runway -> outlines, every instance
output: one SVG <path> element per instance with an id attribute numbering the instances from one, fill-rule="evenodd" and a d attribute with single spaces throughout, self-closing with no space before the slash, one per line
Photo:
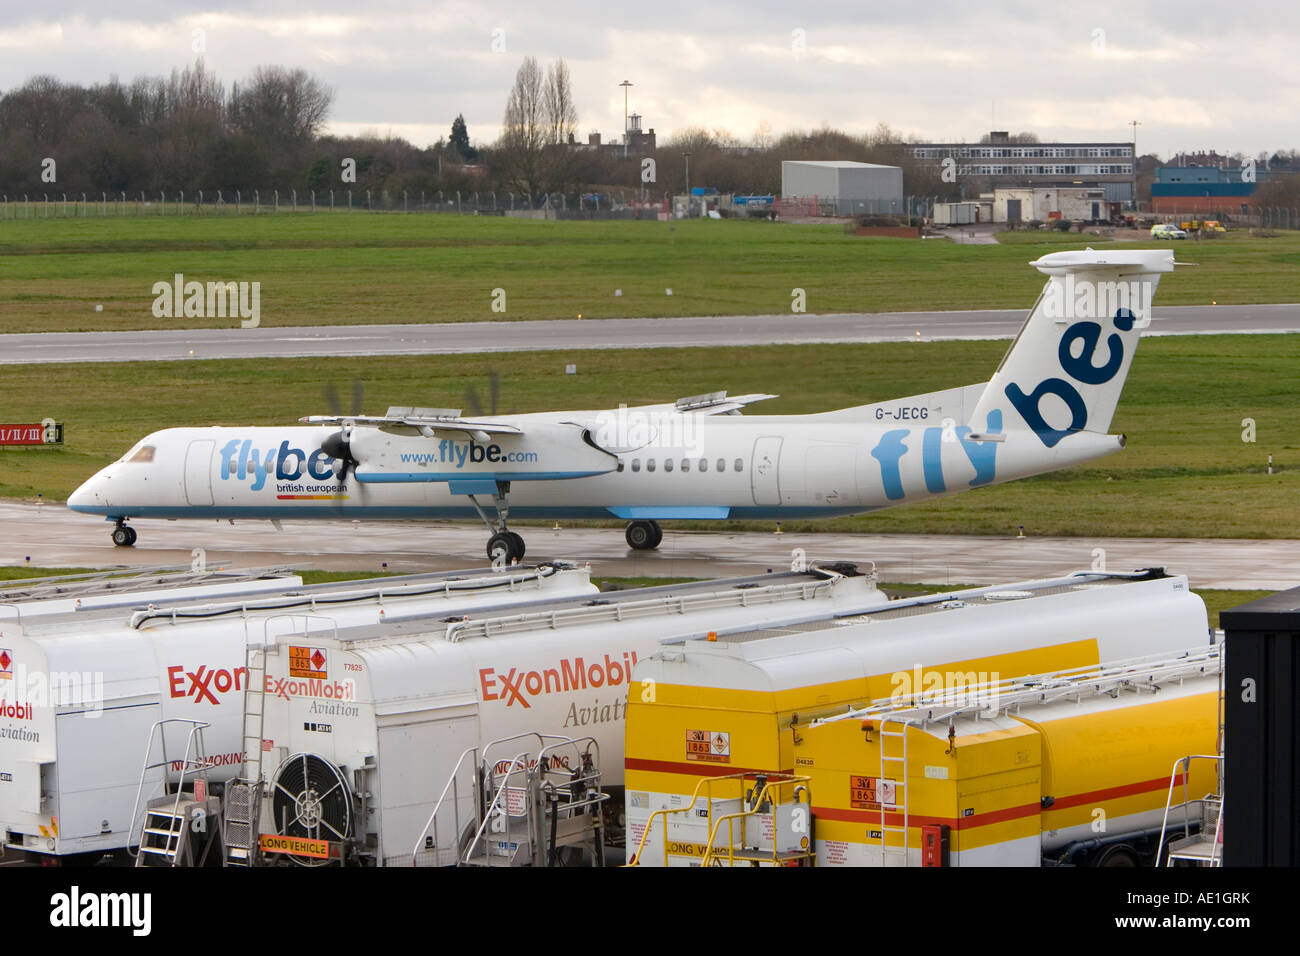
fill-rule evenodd
<path id="1" fill-rule="evenodd" d="M 437 354 L 789 344 L 862 343 L 913 340 L 1011 339 L 1019 332 L 1028 310 L 1010 310 L 776 315 L 481 322 L 412 325 L 369 325 L 314 327 L 15 334 L 0 335 L 0 364 L 31 364 L 71 362 Z M 1300 331 L 1300 304 L 1224 306 L 1178 306 L 1155 309 L 1147 335 L 1286 333 Z"/>
<path id="2" fill-rule="evenodd" d="M 1194 587 L 1275 590 L 1300 585 L 1300 540 L 1264 540 L 995 537 L 744 533 L 667 531 L 657 552 L 630 552 L 619 529 L 518 527 L 528 544 L 527 562 L 558 559 L 590 564 L 595 576 L 716 577 L 757 573 L 787 567 L 797 558 L 846 560 L 877 568 L 882 581 L 951 584 L 1006 583 L 1103 565 L 1115 571 L 1160 565 L 1188 574 Z M 286 522 L 282 533 L 266 522 L 133 522 L 140 535 L 135 548 L 114 548 L 109 539 L 110 523 L 54 505 L 0 503 L 0 525 L 5 528 L 0 564 L 63 567 L 190 565 L 194 548 L 203 549 L 207 564 L 232 567 L 281 566 L 404 572 L 485 566 L 485 529 L 469 524 L 352 521 Z"/>

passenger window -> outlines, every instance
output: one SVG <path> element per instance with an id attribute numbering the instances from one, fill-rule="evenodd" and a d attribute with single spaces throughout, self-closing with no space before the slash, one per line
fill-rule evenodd
<path id="1" fill-rule="evenodd" d="M 690 472 L 690 463 L 689 459 L 683 459 L 681 463 L 681 468 L 682 472 Z"/>
<path id="2" fill-rule="evenodd" d="M 737 472 L 741 472 L 743 469 L 743 460 L 740 458 L 736 458 L 734 464 L 734 470 Z"/>
<path id="3" fill-rule="evenodd" d="M 620 473 L 624 472 L 625 468 L 625 464 L 623 460 L 620 459 L 617 464 L 616 471 Z"/>
<path id="4" fill-rule="evenodd" d="M 716 463 L 716 470 L 721 473 L 721 472 L 725 472 L 725 459 L 719 458 Z"/>
<path id="5" fill-rule="evenodd" d="M 708 471 L 708 463 L 707 459 L 702 458 L 699 462 L 699 471 L 703 473 Z"/>
<path id="6" fill-rule="evenodd" d="M 149 463 L 154 461 L 155 451 L 155 446 L 146 445 L 141 447 L 132 455 L 126 461 L 133 463 Z"/>
<path id="7" fill-rule="evenodd" d="M 656 459 L 648 459 L 646 463 L 646 472 L 654 472 L 656 469 Z"/>
<path id="8" fill-rule="evenodd" d="M 669 472 L 673 471 L 673 467 L 674 463 L 672 459 L 666 459 L 664 465 L 664 471 Z"/>
<path id="9" fill-rule="evenodd" d="M 634 472 L 640 472 L 640 459 L 633 459 L 631 463 L 631 470 Z"/>

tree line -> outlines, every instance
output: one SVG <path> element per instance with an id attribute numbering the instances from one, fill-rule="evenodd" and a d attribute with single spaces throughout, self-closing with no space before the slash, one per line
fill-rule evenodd
<path id="1" fill-rule="evenodd" d="M 764 126 L 744 140 L 724 129 L 686 128 L 656 146 L 652 181 L 645 182 L 641 157 L 569 143 L 578 128 L 577 98 L 568 67 L 562 59 L 543 67 L 531 56 L 521 63 L 506 99 L 500 136 L 492 143 L 472 143 L 463 115 L 456 116 L 447 136 L 423 148 L 394 137 L 338 137 L 323 133 L 335 92 L 304 70 L 267 65 L 227 87 L 199 61 L 172 74 L 83 86 L 40 75 L 0 96 L 0 191 L 10 198 L 109 193 L 206 195 L 297 190 L 301 199 L 308 191 L 386 191 L 392 194 L 512 193 L 534 197 L 613 189 L 654 200 L 685 191 L 688 156 L 691 185 L 709 185 L 724 193 L 774 194 L 780 192 L 782 160 L 849 160 L 902 166 L 905 194 L 953 198 L 979 188 L 978 182 L 944 182 L 937 164 L 913 160 L 903 147 L 911 140 L 882 123 L 862 136 L 827 127 L 775 136 Z M 1289 176 L 1260 184 L 1270 198 L 1293 205 L 1300 182 Z M 1139 178 L 1150 176 L 1159 158 L 1146 155 L 1139 160 Z M 1020 133 L 1013 139 L 1033 142 L 1033 133 Z"/>

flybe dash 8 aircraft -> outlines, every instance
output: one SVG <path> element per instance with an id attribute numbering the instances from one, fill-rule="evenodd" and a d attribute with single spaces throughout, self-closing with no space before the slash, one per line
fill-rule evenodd
<path id="1" fill-rule="evenodd" d="M 466 418 L 455 409 L 397 407 L 380 416 L 312 416 L 294 427 L 172 428 L 153 433 L 75 490 L 67 505 L 114 521 L 113 542 L 126 547 L 137 541 L 130 519 L 481 518 L 489 531 L 488 556 L 495 562 L 522 560 L 525 542 L 507 526 L 509 518 L 625 519 L 627 543 L 634 549 L 653 549 L 661 540 L 660 520 L 817 518 L 866 512 L 1079 465 L 1122 448 L 1126 438 L 1108 432 L 1160 275 L 1174 269 L 1173 253 L 1163 250 L 1087 250 L 1050 253 L 1031 263 L 1048 277 L 1041 295 L 991 381 L 812 415 L 742 415 L 751 403 L 776 396 L 708 394 L 661 405 Z"/>

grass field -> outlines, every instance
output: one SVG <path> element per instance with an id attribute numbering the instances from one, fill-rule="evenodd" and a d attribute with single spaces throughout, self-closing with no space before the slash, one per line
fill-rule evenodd
<path id="1" fill-rule="evenodd" d="M 40 219 L 0 222 L 0 332 L 66 331 L 235 326 L 234 319 L 154 318 L 152 286 L 178 273 L 199 281 L 260 282 L 263 326 L 514 319 L 780 313 L 790 310 L 793 288 L 805 289 L 809 312 L 1029 308 L 1043 280 L 1026 262 L 1044 253 L 1104 241 L 1094 237 L 1041 233 L 1004 234 L 1000 245 L 955 245 L 951 242 L 855 238 L 838 226 L 796 225 L 763 221 L 615 222 L 534 221 L 473 216 L 324 213 L 202 218 Z M 1161 284 L 1158 305 L 1295 302 L 1300 284 L 1300 233 L 1265 239 L 1233 234 L 1214 242 L 1176 244 L 1179 257 L 1198 264 Z M 492 312 L 492 289 L 505 289 L 506 312 Z"/>
<path id="2" fill-rule="evenodd" d="M 989 377 L 1007 346 L 1000 342 L 907 342 L 870 345 L 684 349 L 464 356 L 163 362 L 111 365 L 0 366 L 0 421 L 38 421 L 49 415 L 67 424 L 65 446 L 0 450 L 0 497 L 62 500 L 82 481 L 152 430 L 170 426 L 210 424 L 287 425 L 302 415 L 324 412 L 322 391 L 329 381 L 346 388 L 354 377 L 366 383 L 366 411 L 397 405 L 459 406 L 468 384 L 482 389 L 489 369 L 502 374 L 501 412 L 602 407 L 662 401 L 719 388 L 784 393 L 762 409 L 775 413 L 813 412 L 965 384 Z M 1128 448 L 1089 466 L 864 516 L 801 525 L 787 521 L 785 530 L 933 533 L 1014 534 L 1018 525 L 1037 535 L 1300 538 L 1300 436 L 1296 424 L 1296 369 L 1300 367 L 1300 337 L 1296 336 L 1191 336 L 1143 340 L 1111 430 L 1129 435 Z M 1241 441 L 1245 417 L 1256 421 L 1256 443 Z M 1274 454 L 1277 473 L 1266 475 L 1267 455 Z M 577 363 L 579 375 L 563 375 L 564 364 Z"/>
<path id="3" fill-rule="evenodd" d="M 1210 618 L 1210 626 L 1217 628 L 1219 612 L 1265 596 L 1273 592 L 1266 591 L 1193 589 L 1205 601 Z M 605 590 L 651 587 L 695 580 L 691 578 L 654 578 L 592 577 L 593 582 Z M 47 568 L 12 566 L 0 566 L 0 581 L 19 580 L 52 575 L 85 573 L 95 569 L 79 568 Z M 309 569 L 298 571 L 306 584 L 313 584 L 391 576 L 380 572 L 325 571 Z M 908 583 L 880 583 L 880 587 L 891 599 L 965 588 L 974 585 L 932 585 Z"/>

